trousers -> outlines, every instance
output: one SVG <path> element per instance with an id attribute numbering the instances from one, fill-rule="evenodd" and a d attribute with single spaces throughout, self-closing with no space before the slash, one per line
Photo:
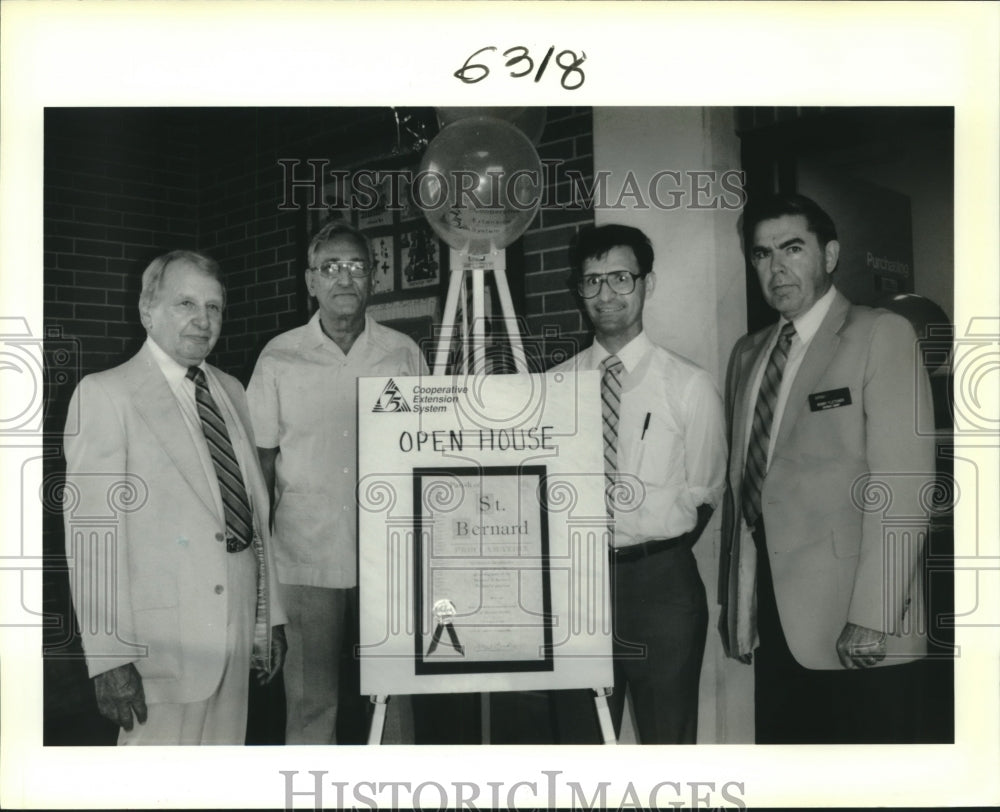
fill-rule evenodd
<path id="1" fill-rule="evenodd" d="M 705 590 L 690 544 L 685 543 L 646 557 L 612 563 L 614 690 L 608 701 L 616 736 L 620 735 L 627 691 L 631 695 L 639 741 L 643 744 L 674 744 L 695 743 L 697 733 L 699 680 L 706 640 L 708 613 Z M 550 699 L 556 742 L 594 744 L 602 742 L 591 690 L 550 691 Z"/>
<path id="2" fill-rule="evenodd" d="M 361 743 L 365 740 L 367 701 L 360 696 L 358 680 L 358 662 L 353 650 L 358 640 L 357 588 L 341 589 L 281 584 L 281 595 L 288 619 L 285 629 L 288 648 L 284 670 L 286 701 L 286 744 L 316 744 Z"/>
<path id="3" fill-rule="evenodd" d="M 849 744 L 908 743 L 918 740 L 918 709 L 929 700 L 924 695 L 925 665 L 923 661 L 865 669 L 821 670 L 803 668 L 795 659 L 788 646 L 782 629 L 775 596 L 763 521 L 758 521 L 753 533 L 757 552 L 757 587 L 759 647 L 754 654 L 755 684 L 755 741 L 760 744 Z"/>
<path id="4" fill-rule="evenodd" d="M 227 555 L 227 612 L 226 663 L 219 685 L 213 694 L 203 701 L 188 703 L 149 703 L 147 721 L 143 724 L 134 723 L 132 731 L 119 730 L 118 745 L 243 745 L 246 735 L 250 667 L 256 606 L 256 588 L 257 564 L 252 550 L 247 550 Z M 185 663 L 184 668 L 197 668 L 197 663 Z"/>

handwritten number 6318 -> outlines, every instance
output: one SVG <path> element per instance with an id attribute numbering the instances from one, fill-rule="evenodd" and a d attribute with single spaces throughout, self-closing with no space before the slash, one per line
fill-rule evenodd
<path id="1" fill-rule="evenodd" d="M 534 74 L 535 83 L 540 81 L 555 52 L 555 46 L 550 46 L 537 66 L 527 47 L 521 46 L 514 46 L 502 52 L 502 56 L 507 58 L 503 66 L 510 69 L 509 75 L 514 78 L 521 78 Z M 555 63 L 563 71 L 560 83 L 565 90 L 575 90 L 582 86 L 585 80 L 585 75 L 581 67 L 587 56 L 581 51 L 579 55 L 574 51 L 567 49 L 559 52 L 555 57 Z M 490 74 L 489 65 L 473 61 L 486 51 L 497 51 L 496 46 L 486 46 L 471 54 L 462 67 L 452 75 L 464 83 L 471 84 L 480 82 Z"/>

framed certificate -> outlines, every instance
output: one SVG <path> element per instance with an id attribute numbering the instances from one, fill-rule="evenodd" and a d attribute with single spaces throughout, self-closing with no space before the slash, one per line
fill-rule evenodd
<path id="1" fill-rule="evenodd" d="M 553 665 L 551 587 L 546 469 L 544 465 L 513 466 L 421 467 L 413 470 L 415 573 L 415 670 L 417 674 L 474 673 L 508 671 L 552 671 Z"/>

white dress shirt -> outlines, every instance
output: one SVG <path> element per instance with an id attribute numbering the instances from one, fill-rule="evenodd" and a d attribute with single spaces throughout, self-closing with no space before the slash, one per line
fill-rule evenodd
<path id="1" fill-rule="evenodd" d="M 769 438 L 767 461 L 769 467 L 791 386 L 810 343 L 828 312 L 836 294 L 836 289 L 832 285 L 829 290 L 813 304 L 809 310 L 792 320 L 796 332 L 792 339 L 775 406 Z M 750 393 L 748 413 L 745 417 L 745 453 L 749 445 L 753 418 L 760 387 L 769 357 L 777 341 L 782 326 L 789 321 L 782 316 L 777 324 L 765 350 L 758 360 Z"/>
<path id="2" fill-rule="evenodd" d="M 679 355 L 653 344 L 643 332 L 616 354 L 624 366 L 618 434 L 618 480 L 628 489 L 630 481 L 640 483 L 638 497 L 632 504 L 616 505 L 614 520 L 614 547 L 627 546 L 652 539 L 676 537 L 693 529 L 697 522 L 697 507 L 702 504 L 717 506 L 725 486 L 726 448 L 723 405 L 715 382 L 706 371 Z M 610 353 L 596 339 L 590 347 L 552 370 L 596 370 Z"/>
<path id="3" fill-rule="evenodd" d="M 215 467 L 204 435 L 195 397 L 195 383 L 187 377 L 188 368 L 180 364 L 160 348 L 152 338 L 148 336 L 147 344 L 165 377 L 174 395 L 201 461 L 221 522 L 225 525 L 225 513 Z M 246 485 L 246 474 L 249 453 L 256 455 L 256 449 L 252 447 L 241 423 L 237 417 L 234 408 L 222 387 L 216 380 L 211 370 L 204 363 L 197 365 L 204 371 L 209 390 L 226 424 L 230 440 L 242 472 L 248 501 L 253 509 L 251 489 Z"/>

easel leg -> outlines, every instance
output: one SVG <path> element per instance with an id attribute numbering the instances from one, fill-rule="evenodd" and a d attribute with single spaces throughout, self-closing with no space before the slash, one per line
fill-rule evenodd
<path id="1" fill-rule="evenodd" d="M 471 259 L 467 254 L 451 249 L 451 272 L 433 370 L 434 375 L 445 374 L 453 336 L 457 323 L 457 314 L 460 298 L 462 306 L 462 337 L 465 372 L 476 375 L 489 373 L 486 364 L 486 320 L 489 315 L 485 311 L 485 271 L 493 270 L 501 311 L 508 335 L 516 371 L 522 373 L 529 372 L 527 361 L 506 274 L 506 252 L 502 250 L 493 255 Z M 466 271 L 469 272 L 471 283 L 471 325 L 466 290 Z"/>
<path id="2" fill-rule="evenodd" d="M 594 689 L 595 695 L 595 704 L 599 723 L 603 739 L 605 745 L 612 745 L 617 743 L 607 698 L 612 692 L 613 688 L 605 688 L 601 689 Z"/>
<path id="3" fill-rule="evenodd" d="M 517 322 L 512 299 L 506 275 L 505 260 L 506 256 L 504 251 L 501 258 L 503 265 L 498 264 L 494 269 L 494 276 L 511 347 L 512 354 L 517 372 L 522 373 L 529 372 L 521 337 Z"/>
<path id="4" fill-rule="evenodd" d="M 457 272 L 455 262 L 463 262 L 461 255 L 453 250 L 451 256 L 452 267 L 439 340 L 435 356 L 433 375 L 440 375 L 445 374 L 446 367 L 454 329 L 457 312 L 459 296 L 464 275 L 463 266 Z"/>
<path id="5" fill-rule="evenodd" d="M 481 267 L 473 267 L 471 271 L 473 295 L 472 320 L 472 371 L 474 375 L 486 374 L 485 359 L 485 270 Z"/>
<path id="6" fill-rule="evenodd" d="M 387 706 L 389 699 L 388 695 L 370 696 L 371 703 L 375 706 L 370 728 L 367 745 L 381 745 L 385 721 Z"/>

